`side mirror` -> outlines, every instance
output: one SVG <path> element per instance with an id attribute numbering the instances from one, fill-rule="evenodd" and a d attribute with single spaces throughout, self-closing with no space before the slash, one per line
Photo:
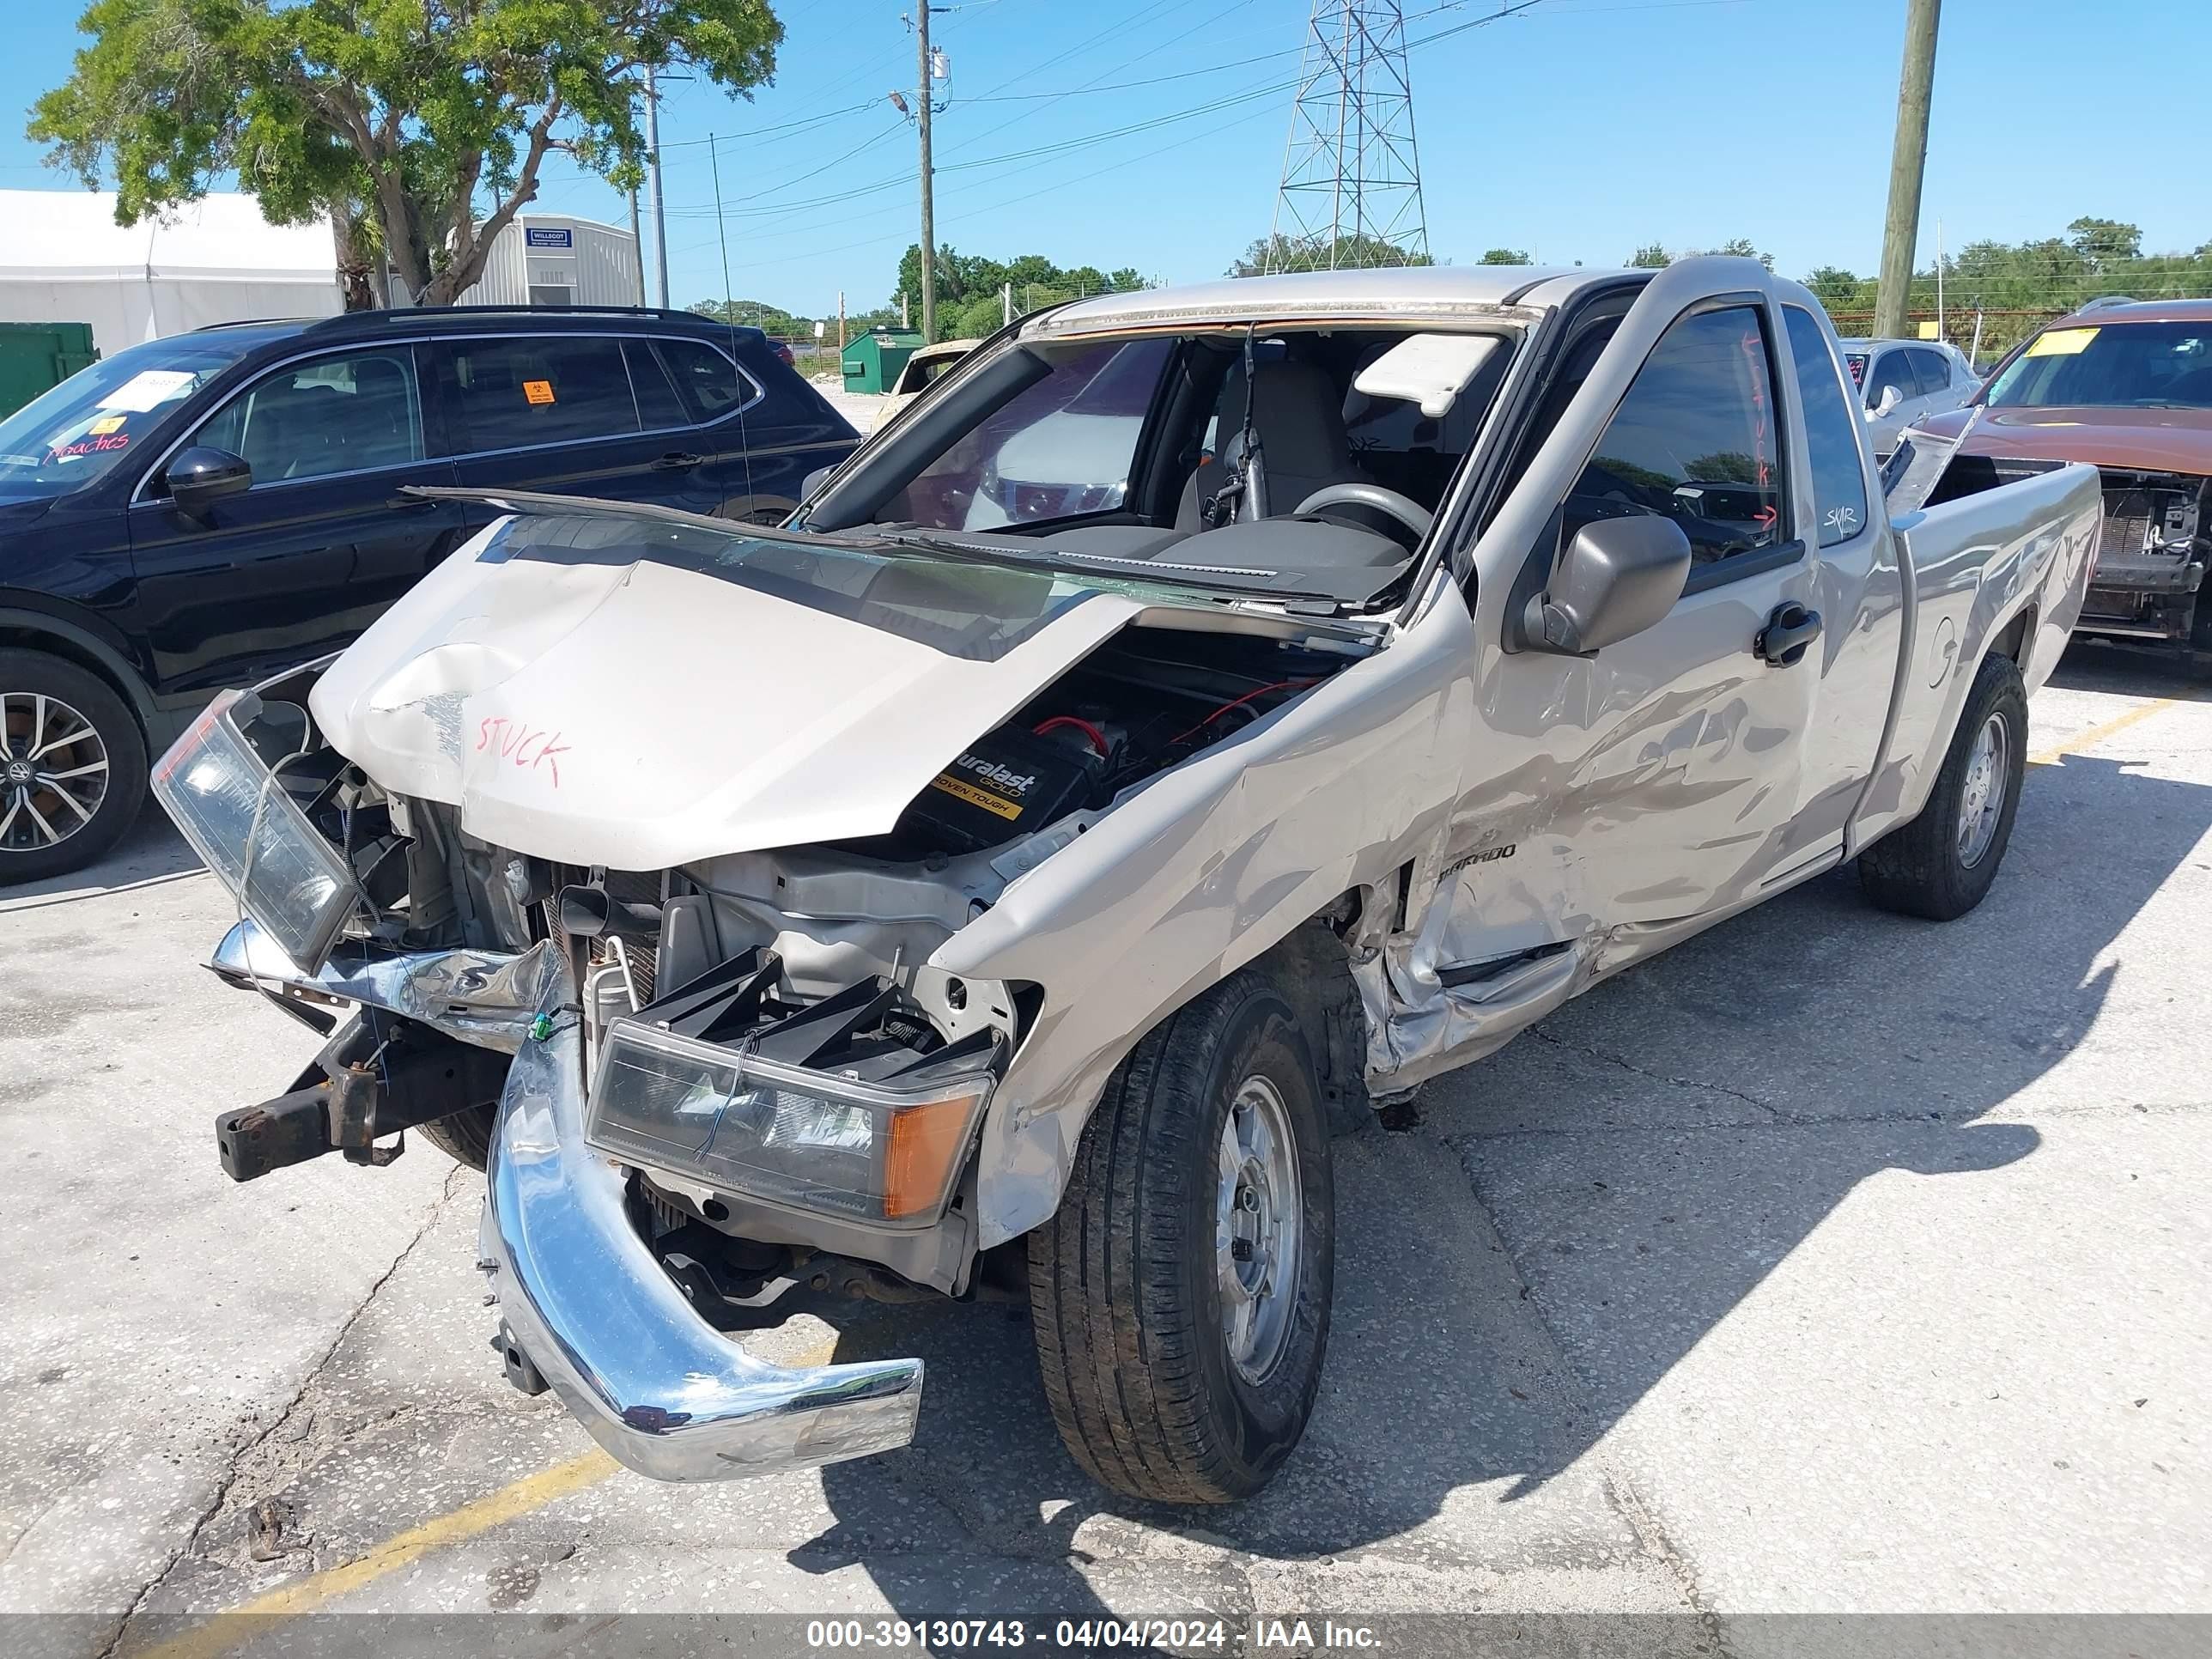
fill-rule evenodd
<path id="1" fill-rule="evenodd" d="M 802 483 L 801 494 L 801 501 L 809 501 L 827 481 L 835 470 L 835 466 L 825 466 L 816 470 L 806 476 Z"/>
<path id="2" fill-rule="evenodd" d="M 1870 413 L 1874 418 L 1885 417 L 1893 413 L 1903 401 L 1903 394 L 1896 384 L 1893 383 L 1884 387 L 1880 398 Z"/>
<path id="3" fill-rule="evenodd" d="M 210 447 L 195 446 L 184 450 L 170 462 L 165 475 L 168 491 L 178 510 L 194 520 L 204 519 L 209 507 L 219 500 L 246 490 L 252 482 L 250 465 L 241 456 Z"/>
<path id="4" fill-rule="evenodd" d="M 1692 561 L 1692 546 L 1680 526 L 1667 517 L 1640 515 L 1595 520 L 1576 533 L 1545 592 L 1529 600 L 1522 625 L 1528 648 L 1561 654 L 1586 656 L 1649 628 L 1664 617 L 1681 595 Z"/>

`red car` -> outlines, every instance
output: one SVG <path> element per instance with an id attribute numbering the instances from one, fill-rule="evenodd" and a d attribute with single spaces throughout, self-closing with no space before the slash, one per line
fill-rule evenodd
<path id="1" fill-rule="evenodd" d="M 2212 666 L 2212 597 L 2205 580 L 2212 558 L 2212 300 L 2100 301 L 2051 324 L 2014 349 L 1966 409 L 1926 418 L 1923 428 L 1948 438 L 1967 428 L 1963 453 L 1990 457 L 2001 470 L 2008 461 L 2088 462 L 2101 471 L 2106 506 L 2098 556 L 2077 633 L 2169 645 Z"/>

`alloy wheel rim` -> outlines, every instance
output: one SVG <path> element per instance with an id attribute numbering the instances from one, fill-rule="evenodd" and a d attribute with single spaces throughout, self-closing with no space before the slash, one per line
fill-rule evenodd
<path id="1" fill-rule="evenodd" d="M 110 757 L 94 723 L 65 701 L 41 692 L 0 690 L 0 852 L 37 852 L 58 845 L 88 825 L 104 802 L 109 785 Z"/>
<path id="2" fill-rule="evenodd" d="M 1224 1123 L 1218 1149 L 1216 1258 L 1224 1342 L 1231 1364 L 1249 1383 L 1261 1382 L 1281 1358 L 1291 1329 L 1303 1268 L 1304 1227 L 1297 1149 L 1283 1097 L 1269 1079 L 1255 1074 L 1239 1085 Z"/>
<path id="3" fill-rule="evenodd" d="M 1984 856 L 1994 842 L 2007 791 L 2009 756 L 2009 732 L 2002 715 L 1991 713 L 1976 735 L 1968 760 L 1962 793 L 1957 840 L 1958 854 L 1963 867 L 1972 868 Z"/>

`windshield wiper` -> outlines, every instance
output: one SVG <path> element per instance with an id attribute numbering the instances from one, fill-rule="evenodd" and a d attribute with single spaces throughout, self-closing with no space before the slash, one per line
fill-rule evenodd
<path id="1" fill-rule="evenodd" d="M 1326 605 L 1334 611 L 1341 601 L 1321 592 L 1268 585 L 1281 572 L 1252 567 L 1194 565 L 1163 560 L 1134 558 L 1041 546 L 1034 555 L 993 543 L 973 542 L 935 532 L 879 530 L 877 533 L 887 540 L 940 554 L 1022 568 L 1117 576 L 1152 586 L 1188 588 L 1243 598 Z M 1237 576 L 1251 578 L 1249 582 L 1220 580 Z"/>

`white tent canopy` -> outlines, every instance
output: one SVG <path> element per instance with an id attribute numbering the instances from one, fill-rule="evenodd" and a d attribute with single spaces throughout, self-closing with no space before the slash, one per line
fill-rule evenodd
<path id="1" fill-rule="evenodd" d="M 0 191 L 0 321 L 88 322 L 103 356 L 148 339 L 222 322 L 332 315 L 343 309 L 331 229 L 326 220 L 294 228 L 268 224 L 253 198 L 215 194 L 173 211 L 163 222 L 149 219 L 126 228 L 114 223 L 114 195 L 76 191 Z"/>

